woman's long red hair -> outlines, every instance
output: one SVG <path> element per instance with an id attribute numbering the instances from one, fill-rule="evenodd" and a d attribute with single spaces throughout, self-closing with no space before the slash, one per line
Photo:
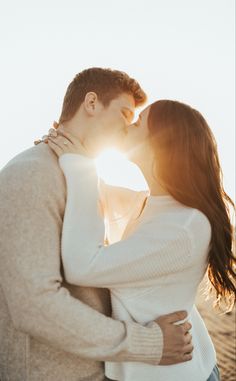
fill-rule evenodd
<path id="1" fill-rule="evenodd" d="M 176 200 L 185 205 L 199 210 L 206 215 L 211 224 L 212 234 L 208 260 L 208 275 L 212 289 L 216 290 L 216 305 L 225 302 L 230 310 L 235 302 L 235 257 L 233 253 L 233 228 L 230 221 L 229 206 L 234 206 L 233 202 L 224 190 L 222 182 L 222 173 L 219 161 L 216 142 L 212 132 L 203 116 L 197 111 L 189 106 L 176 101 L 166 100 L 161 100 L 152 104 L 149 111 L 148 124 L 152 146 L 156 155 L 156 165 L 155 170 L 161 183 Z"/>

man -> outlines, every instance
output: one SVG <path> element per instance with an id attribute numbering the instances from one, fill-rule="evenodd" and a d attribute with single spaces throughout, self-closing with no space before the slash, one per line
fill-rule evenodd
<path id="1" fill-rule="evenodd" d="M 178 326 L 174 323 L 186 318 L 186 312 L 179 312 L 164 316 L 144 327 L 135 323 L 116 321 L 110 318 L 110 303 L 108 291 L 98 289 L 78 287 L 66 283 L 60 270 L 60 242 L 66 195 L 65 181 L 55 155 L 46 144 L 39 144 L 17 156 L 7 164 L 0 174 L 0 222 L 1 226 L 0 253 L 0 381 L 101 381 L 105 379 L 102 361 L 139 361 L 154 364 L 172 364 L 191 359 L 191 354 L 186 354 L 185 348 L 192 339 L 188 331 L 192 326 L 187 322 Z M 79 137 L 89 150 L 95 154 L 107 146 L 121 141 L 137 107 L 145 102 L 146 97 L 138 83 L 122 72 L 96 68 L 91 68 L 77 75 L 67 89 L 59 122 L 72 133 Z"/>

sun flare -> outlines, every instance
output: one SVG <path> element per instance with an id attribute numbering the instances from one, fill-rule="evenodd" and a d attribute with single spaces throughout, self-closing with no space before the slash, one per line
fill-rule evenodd
<path id="1" fill-rule="evenodd" d="M 118 186 L 128 188 L 137 191 L 149 189 L 148 188 L 147 184 L 139 168 L 128 160 L 125 155 L 114 149 L 110 149 L 105 151 L 97 157 L 96 162 L 96 166 L 98 174 L 106 183 L 114 186 Z"/>

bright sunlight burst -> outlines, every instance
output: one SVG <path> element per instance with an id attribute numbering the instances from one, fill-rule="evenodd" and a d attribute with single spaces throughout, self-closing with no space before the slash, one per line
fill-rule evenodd
<path id="1" fill-rule="evenodd" d="M 103 152 L 96 160 L 96 164 L 98 175 L 108 184 L 115 186 L 119 186 L 135 190 L 136 191 L 144 190 L 148 189 L 147 184 L 139 168 L 128 160 L 124 155 L 114 149 L 110 149 Z"/>

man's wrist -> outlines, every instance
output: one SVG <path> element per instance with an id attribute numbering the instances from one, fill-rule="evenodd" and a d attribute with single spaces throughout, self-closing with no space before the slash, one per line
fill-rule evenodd
<path id="1" fill-rule="evenodd" d="M 163 347 L 163 334 L 161 329 L 159 325 L 154 322 L 150 322 L 145 326 L 135 323 L 127 323 L 127 328 L 129 332 L 130 338 L 130 347 L 131 345 L 130 352 L 132 353 L 133 359 L 131 357 L 130 361 L 138 361 L 143 362 L 154 365 L 158 365 L 162 357 Z"/>

